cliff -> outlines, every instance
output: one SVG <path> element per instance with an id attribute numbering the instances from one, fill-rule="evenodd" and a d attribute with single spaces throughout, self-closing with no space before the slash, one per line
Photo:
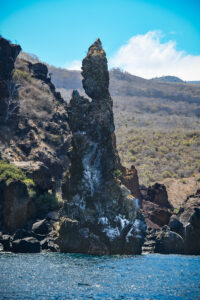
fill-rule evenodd
<path id="1" fill-rule="evenodd" d="M 66 104 L 57 92 L 48 75 L 48 68 L 43 64 L 39 63 L 33 64 L 25 60 L 16 58 L 22 47 L 12 44 L 4 38 L 0 37 L 0 143 L 0 189 L 1 225 L 4 229 L 12 232 L 26 225 L 27 221 L 36 218 L 49 210 L 49 206 L 56 207 L 58 200 L 57 196 L 62 197 L 61 188 L 61 184 L 63 173 L 68 167 L 69 163 L 68 153 L 71 146 L 71 133 L 68 125 Z M 41 199 L 46 199 L 43 204 Z"/>
<path id="2" fill-rule="evenodd" d="M 125 170 L 121 165 L 116 146 L 115 130 L 113 116 L 113 102 L 108 89 L 109 85 L 109 76 L 106 56 L 99 39 L 89 48 L 87 55 L 82 64 L 83 88 L 90 99 L 80 96 L 77 91 L 73 91 L 72 98 L 68 106 L 69 123 L 72 133 L 72 143 L 73 149 L 71 153 L 71 164 L 70 169 L 66 177 L 66 182 L 64 186 L 64 194 L 66 199 L 64 216 L 61 222 L 58 242 L 62 251 L 67 252 L 80 252 L 98 254 L 124 253 L 135 254 L 141 253 L 141 246 L 143 242 L 145 229 L 145 225 L 140 211 L 139 200 L 133 197 L 128 189 L 124 186 L 120 180 Z"/>
<path id="3" fill-rule="evenodd" d="M 200 207 L 199 192 L 186 198 L 178 212 L 173 207 L 168 198 L 166 186 L 157 183 L 149 187 L 139 186 L 137 171 L 133 165 L 129 168 L 122 167 L 116 146 L 115 129 L 113 111 L 113 101 L 109 91 L 109 76 L 106 55 L 98 38 L 91 46 L 82 64 L 83 88 L 87 96 L 82 96 L 74 89 L 69 105 L 64 101 L 51 82 L 46 65 L 17 57 L 22 48 L 0 37 L 0 227 L 0 251 L 27 252 L 54 251 L 96 254 L 139 254 L 145 252 L 200 254 L 199 233 Z"/>

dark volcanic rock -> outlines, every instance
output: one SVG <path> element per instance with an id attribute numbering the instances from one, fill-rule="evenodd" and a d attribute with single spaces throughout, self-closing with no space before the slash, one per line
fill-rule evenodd
<path id="1" fill-rule="evenodd" d="M 7 185 L 6 184 L 3 194 L 4 203 L 3 204 L 3 211 L 4 225 L 8 230 L 13 231 L 23 226 L 26 222 L 28 218 L 28 213 L 29 197 L 27 189 L 27 187 L 23 182 L 19 181 L 14 181 Z"/>
<path id="2" fill-rule="evenodd" d="M 169 226 L 165 225 L 163 228 L 158 230 L 154 236 L 155 245 L 154 250 L 155 252 L 169 254 L 167 253 L 188 254 L 193 254 L 200 255 L 200 194 L 198 190 L 197 193 L 187 198 L 183 205 L 180 209 L 178 214 L 172 215 L 169 221 Z M 145 244 L 146 244 L 151 234 L 147 233 Z"/>
<path id="3" fill-rule="evenodd" d="M 152 201 L 147 201 L 143 200 L 142 207 L 142 209 L 146 222 L 149 227 L 155 228 L 159 228 L 163 226 L 168 224 L 171 216 L 172 215 L 172 211 L 167 208 L 163 207 L 161 207 L 157 204 L 150 202 Z"/>
<path id="4" fill-rule="evenodd" d="M 20 239 L 13 241 L 11 250 L 15 253 L 36 253 L 40 252 L 40 243 L 36 238 L 32 237 L 26 237 L 28 238 Z"/>
<path id="5" fill-rule="evenodd" d="M 23 238 L 32 236 L 32 233 L 29 231 L 23 228 L 22 228 L 20 229 L 19 229 L 15 232 L 13 236 L 13 240 L 23 239 Z"/>
<path id="6" fill-rule="evenodd" d="M 21 49 L 22 48 L 18 45 L 12 44 L 7 40 L 3 38 L 0 35 L 0 124 L 5 122 L 7 121 L 7 117 L 9 106 L 10 104 L 10 109 L 12 105 L 13 104 L 9 103 L 10 97 L 11 92 L 13 92 L 13 86 L 11 82 L 11 77 L 14 66 L 15 61 Z"/>
<path id="7" fill-rule="evenodd" d="M 42 248 L 43 251 L 46 252 L 50 251 L 51 252 L 58 252 L 59 250 L 57 243 L 56 245 L 53 239 L 49 237 L 46 238 L 40 242 L 40 244 Z"/>
<path id="8" fill-rule="evenodd" d="M 184 252 L 187 254 L 200 254 L 200 191 L 197 191 L 197 193 L 187 198 L 182 207 L 177 217 L 179 221 L 182 225 L 179 225 L 179 229 L 176 226 L 176 230 L 179 230 L 182 235 L 182 236 L 184 240 Z"/>
<path id="9" fill-rule="evenodd" d="M 60 189 L 63 173 L 68 167 L 69 162 L 68 153 L 71 147 L 71 135 L 67 119 L 67 105 L 56 90 L 50 79 L 46 65 L 39 63 L 33 64 L 25 60 L 16 58 L 20 50 L 20 46 L 10 44 L 7 40 L 0 37 L 0 121 L 2 125 L 0 128 L 0 142 L 2 146 L 2 159 L 14 164 L 25 171 L 29 177 L 34 180 L 39 189 L 46 191 L 50 189 Z M 12 123 L 19 126 L 11 126 Z"/>
<path id="10" fill-rule="evenodd" d="M 156 183 L 155 184 L 147 189 L 147 200 L 157 204 L 161 207 L 172 208 L 172 205 L 169 203 L 168 198 L 166 187 L 162 184 Z"/>
<path id="11" fill-rule="evenodd" d="M 38 79 L 40 79 L 45 81 L 47 78 L 48 70 L 47 66 L 41 63 L 36 63 L 34 64 L 30 63 L 29 66 L 30 71 L 32 72 L 34 77 Z"/>
<path id="12" fill-rule="evenodd" d="M 50 229 L 49 223 L 48 223 L 46 219 L 39 221 L 33 224 L 32 229 L 33 232 L 37 234 L 43 235 L 47 235 L 49 233 Z"/>
<path id="13" fill-rule="evenodd" d="M 83 87 L 87 95 L 93 99 L 97 99 L 95 100 L 102 99 L 110 94 L 109 93 L 108 89 L 109 85 L 109 75 L 108 71 L 106 55 L 102 47 L 101 42 L 98 38 L 93 45 L 91 45 L 88 51 L 86 58 L 83 60 L 82 65 Z"/>
<path id="14" fill-rule="evenodd" d="M 158 234 L 156 238 L 155 252 L 157 253 L 170 254 L 180 254 L 184 252 L 184 241 L 182 237 L 178 234 L 169 230 L 169 229 L 166 225 L 159 234 L 158 232 Z"/>
<path id="15" fill-rule="evenodd" d="M 7 235 L 4 235 L 0 236 L 0 242 L 3 246 L 3 250 L 6 251 L 11 251 L 11 238 L 10 236 L 6 234 Z"/>
<path id="16" fill-rule="evenodd" d="M 131 195 L 131 193 L 122 183 L 119 178 L 122 174 L 123 167 L 121 166 L 116 147 L 116 140 L 114 132 L 114 124 L 112 106 L 113 102 L 108 89 L 109 81 L 106 56 L 99 39 L 89 49 L 86 57 L 83 61 L 82 71 L 83 77 L 83 86 L 88 96 L 92 97 L 92 101 L 79 95 L 78 91 L 74 91 L 68 108 L 69 124 L 72 131 L 72 143 L 73 149 L 71 153 L 71 166 L 69 171 L 66 175 L 66 181 L 63 187 L 64 196 L 68 200 L 65 204 L 65 211 L 63 214 L 68 218 L 61 221 L 60 234 L 58 241 L 61 251 L 68 252 L 101 253 L 140 253 L 144 236 L 145 224 L 140 213 L 139 201 Z M 97 243 L 97 248 L 93 245 Z"/>
<path id="17" fill-rule="evenodd" d="M 142 196 L 142 209 L 147 225 L 148 226 L 152 228 L 160 228 L 165 225 L 168 225 L 170 218 L 172 214 L 172 205 L 169 203 L 168 198 L 167 192 L 165 187 L 163 184 L 155 183 L 154 185 L 146 189 L 147 188 L 145 188 L 141 190 Z"/>

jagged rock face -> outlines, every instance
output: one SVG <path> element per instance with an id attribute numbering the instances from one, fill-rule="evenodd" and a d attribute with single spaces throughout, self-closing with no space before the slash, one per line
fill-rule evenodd
<path id="1" fill-rule="evenodd" d="M 5 91 L 0 90 L 0 105 L 5 105 L 5 110 L 0 109 L 1 113 L 0 120 L 4 115 L 4 120 L 1 124 L 0 129 L 0 151 L 2 159 L 11 162 L 25 171 L 29 177 L 33 178 L 38 188 L 45 191 L 59 189 L 61 192 L 61 184 L 63 173 L 68 167 L 69 162 L 68 155 L 71 145 L 71 135 L 67 119 L 67 105 L 61 97 L 60 93 L 56 92 L 54 86 L 48 76 L 48 70 L 45 64 L 39 63 L 33 64 L 25 60 L 16 58 L 20 50 L 20 46 L 10 44 L 7 40 L 0 38 L 0 85 L 9 82 L 10 88 Z"/>
<path id="2" fill-rule="evenodd" d="M 180 254 L 184 253 L 184 241 L 182 237 L 178 234 L 172 231 L 171 232 L 167 226 L 164 226 L 163 228 L 158 234 L 156 238 L 155 251 L 156 253 L 171 254 Z"/>
<path id="3" fill-rule="evenodd" d="M 14 68 L 14 64 L 17 56 L 22 48 L 18 45 L 12 44 L 7 40 L 3 38 L 0 35 L 0 124 L 5 122 L 8 106 L 8 101 L 9 97 L 10 89 L 12 89 L 12 86 L 10 82 L 11 79 L 11 75 Z"/>
<path id="4" fill-rule="evenodd" d="M 142 210 L 148 227 L 150 227 L 156 229 L 160 228 L 165 225 L 168 225 L 170 218 L 172 214 L 172 206 L 168 200 L 168 197 L 166 189 L 164 185 L 163 184 L 155 183 L 153 186 L 146 188 L 142 190 Z"/>
<path id="5" fill-rule="evenodd" d="M 184 241 L 184 253 L 187 254 L 195 254 L 199 255 L 200 253 L 200 238 L 199 240 L 200 234 L 200 191 L 197 191 L 197 193 L 187 198 L 183 205 L 180 209 L 178 215 L 173 215 L 170 220 L 169 225 L 171 230 L 181 235 Z"/>
<path id="6" fill-rule="evenodd" d="M 68 108 L 69 124 L 72 131 L 72 143 L 73 149 L 71 153 L 71 167 L 66 177 L 66 183 L 63 190 L 66 199 L 65 210 L 66 219 L 64 218 L 61 223 L 59 243 L 61 250 L 65 252 L 106 253 L 140 253 L 142 244 L 145 226 L 139 211 L 139 201 L 131 195 L 131 193 L 121 182 L 117 177 L 121 176 L 123 171 L 116 148 L 112 105 L 112 101 L 108 89 L 109 81 L 106 56 L 99 39 L 89 49 L 86 57 L 83 61 L 82 71 L 83 77 L 83 86 L 86 92 L 92 99 L 91 101 L 79 95 L 78 91 L 74 91 Z M 71 236 L 70 230 L 73 226 L 73 239 Z"/>
<path id="7" fill-rule="evenodd" d="M 3 204 L 4 208 L 3 213 L 4 225 L 9 231 L 13 231 L 23 226 L 26 222 L 29 216 L 28 207 L 29 209 L 29 197 L 26 185 L 20 181 L 14 181 L 4 187 L 3 191 L 3 196 L 4 202 Z"/>
<path id="8" fill-rule="evenodd" d="M 89 48 L 86 58 L 83 60 L 82 64 L 83 88 L 84 88 L 87 95 L 93 99 L 97 99 L 96 100 L 105 98 L 105 97 L 109 96 L 109 89 L 108 91 L 109 83 L 109 75 L 107 66 L 107 62 L 106 55 L 102 47 L 101 42 L 98 38 L 93 45 Z"/>
<path id="9" fill-rule="evenodd" d="M 17 58 L 19 52 L 21 47 L 17 45 L 13 45 L 7 40 L 0 38 L 0 159 L 10 163 L 23 170 L 25 174 L 26 179 L 33 179 L 34 183 L 32 192 L 21 179 L 19 180 L 11 177 L 11 182 L 5 178 L 0 181 L 0 229 L 12 232 L 19 228 L 25 227 L 31 219 L 44 214 L 42 205 L 38 209 L 37 200 L 42 195 L 46 195 L 49 191 L 61 197 L 61 184 L 64 171 L 68 168 L 69 162 L 68 153 L 71 147 L 71 132 L 67 120 L 67 105 L 61 97 L 60 93 L 57 93 L 53 84 L 48 76 L 48 68 L 43 64 L 39 63 L 33 64 L 28 61 Z"/>

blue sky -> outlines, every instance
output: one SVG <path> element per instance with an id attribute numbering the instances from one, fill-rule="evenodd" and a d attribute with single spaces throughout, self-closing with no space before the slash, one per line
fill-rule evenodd
<path id="1" fill-rule="evenodd" d="M 1 0 L 0 21 L 0 34 L 14 42 L 18 42 L 22 47 L 24 51 L 38 55 L 41 60 L 53 65 L 62 67 L 79 68 L 81 59 L 84 57 L 89 46 L 97 37 L 101 39 L 111 67 L 119 67 L 137 75 L 148 78 L 154 75 L 159 75 L 168 72 L 193 80 L 200 80 L 200 74 L 197 67 L 192 76 L 193 69 L 200 60 L 200 0 L 194 0 L 100 0 L 5 0 Z M 146 60 L 144 64 L 148 63 L 148 71 L 145 77 L 145 66 L 138 67 L 134 63 L 135 59 L 142 65 L 141 51 Z M 178 69 L 166 68 L 171 58 L 171 65 L 178 60 Z M 159 68 L 153 54 L 159 53 L 161 68 L 159 74 Z M 184 69 L 189 65 L 191 69 L 191 75 L 185 74 Z M 148 56 L 151 57 L 153 68 L 149 63 Z M 147 50 L 141 50 L 144 46 Z M 129 58 L 132 62 L 129 66 Z M 184 66 L 180 67 L 183 62 Z"/>

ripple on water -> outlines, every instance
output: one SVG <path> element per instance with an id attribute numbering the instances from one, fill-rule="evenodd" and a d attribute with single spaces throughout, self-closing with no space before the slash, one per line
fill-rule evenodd
<path id="1" fill-rule="evenodd" d="M 5 253 L 0 255 L 0 300 L 6 299 L 29 300 L 44 300 L 93 299 L 200 299 L 200 256 L 164 255 L 122 256 L 91 256 L 87 255 L 50 253 L 46 254 L 11 254 Z"/>

